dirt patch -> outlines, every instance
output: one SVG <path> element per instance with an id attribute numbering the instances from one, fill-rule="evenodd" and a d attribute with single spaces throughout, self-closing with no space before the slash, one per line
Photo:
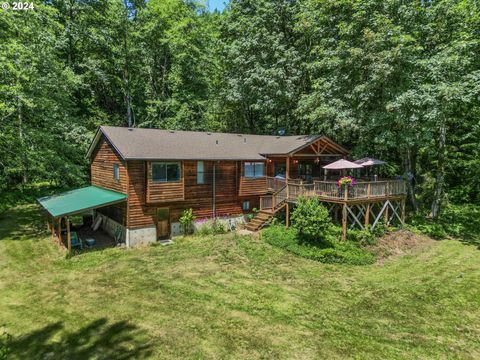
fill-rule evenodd
<path id="1" fill-rule="evenodd" d="M 436 242 L 429 237 L 406 230 L 399 230 L 394 232 L 389 233 L 378 239 L 378 243 L 369 249 L 376 256 L 378 264 L 384 262 L 385 260 L 401 256 L 411 252 L 423 249 L 430 246 Z"/>

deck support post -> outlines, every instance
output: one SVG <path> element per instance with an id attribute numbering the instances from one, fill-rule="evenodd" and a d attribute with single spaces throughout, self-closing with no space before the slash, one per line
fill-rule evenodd
<path id="1" fill-rule="evenodd" d="M 71 254 L 71 239 L 70 226 L 70 222 L 68 217 L 66 217 L 67 236 L 68 252 L 69 257 Z"/>
<path id="2" fill-rule="evenodd" d="M 384 214 L 384 222 L 385 226 L 388 226 L 389 218 L 389 207 L 387 202 L 387 206 L 385 207 Z M 388 200 L 386 201 L 388 202 Z"/>
<path id="3" fill-rule="evenodd" d="M 403 197 L 401 201 L 401 222 L 403 226 L 405 223 L 405 197 Z"/>
<path id="4" fill-rule="evenodd" d="M 289 204 L 290 203 L 286 202 L 286 228 L 290 227 L 289 226 Z"/>
<path id="5" fill-rule="evenodd" d="M 367 203 L 367 205 L 365 215 L 364 223 L 365 227 L 369 225 L 370 221 L 370 205 L 371 207 L 370 203 Z"/>
<path id="6" fill-rule="evenodd" d="M 343 204 L 342 211 L 342 240 L 346 240 L 347 226 L 347 205 L 345 204 Z"/>

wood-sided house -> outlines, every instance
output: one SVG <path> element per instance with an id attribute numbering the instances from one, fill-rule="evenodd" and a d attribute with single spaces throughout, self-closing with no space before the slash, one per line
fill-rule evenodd
<path id="1" fill-rule="evenodd" d="M 125 195 L 125 201 L 97 208 L 97 212 L 122 225 L 125 230 L 125 240 L 128 246 L 155 241 L 180 233 L 179 219 L 183 210 L 191 208 L 197 219 L 220 217 L 234 218 L 260 207 L 260 197 L 267 193 L 267 179 L 276 176 L 309 179 L 322 177 L 321 166 L 346 155 L 346 150 L 325 136 L 275 136 L 164 130 L 101 126 L 98 131 L 87 153 L 91 166 L 91 182 L 94 186 L 115 191 Z"/>

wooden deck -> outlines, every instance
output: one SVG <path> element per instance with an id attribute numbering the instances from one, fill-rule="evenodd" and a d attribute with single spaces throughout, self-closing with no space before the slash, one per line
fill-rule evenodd
<path id="1" fill-rule="evenodd" d="M 288 179 L 288 185 L 284 179 L 274 178 L 267 178 L 267 191 L 272 194 L 262 197 L 261 205 L 266 209 L 271 207 L 281 199 L 281 201 L 296 202 L 299 197 L 318 197 L 321 201 L 341 204 L 346 203 L 365 203 L 393 199 L 393 200 L 400 199 L 406 196 L 406 183 L 402 180 L 390 180 L 371 182 L 357 182 L 355 186 L 339 187 L 335 181 L 314 181 L 313 183 L 303 184 L 300 180 L 292 179 Z M 281 197 L 278 200 L 274 197 Z"/>
<path id="2" fill-rule="evenodd" d="M 346 238 L 347 227 L 353 228 L 357 227 L 361 229 L 369 228 L 374 229 L 381 221 L 387 226 L 397 219 L 403 226 L 405 218 L 406 183 L 402 180 L 364 181 L 359 181 L 353 186 L 340 186 L 334 181 L 315 181 L 305 184 L 299 180 L 291 179 L 272 178 L 268 177 L 266 182 L 268 195 L 260 197 L 260 211 L 275 213 L 285 207 L 286 213 L 286 225 L 289 226 L 289 204 L 294 204 L 302 197 L 317 197 L 321 202 L 328 203 L 328 209 L 334 218 L 339 218 L 341 213 L 342 233 L 342 239 Z"/>

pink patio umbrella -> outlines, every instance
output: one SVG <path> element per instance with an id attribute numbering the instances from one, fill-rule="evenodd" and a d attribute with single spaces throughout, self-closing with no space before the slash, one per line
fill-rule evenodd
<path id="1" fill-rule="evenodd" d="M 337 170 L 354 169 L 363 168 L 363 165 L 357 164 L 344 159 L 341 159 L 322 167 L 325 169 L 330 170 Z"/>
<path id="2" fill-rule="evenodd" d="M 328 164 L 322 167 L 326 170 L 341 170 L 343 175 L 345 175 L 347 169 L 354 169 L 363 168 L 363 166 L 349 161 L 344 159 L 341 159 L 329 164 Z M 324 175 L 324 180 L 326 180 L 326 172 Z"/>

